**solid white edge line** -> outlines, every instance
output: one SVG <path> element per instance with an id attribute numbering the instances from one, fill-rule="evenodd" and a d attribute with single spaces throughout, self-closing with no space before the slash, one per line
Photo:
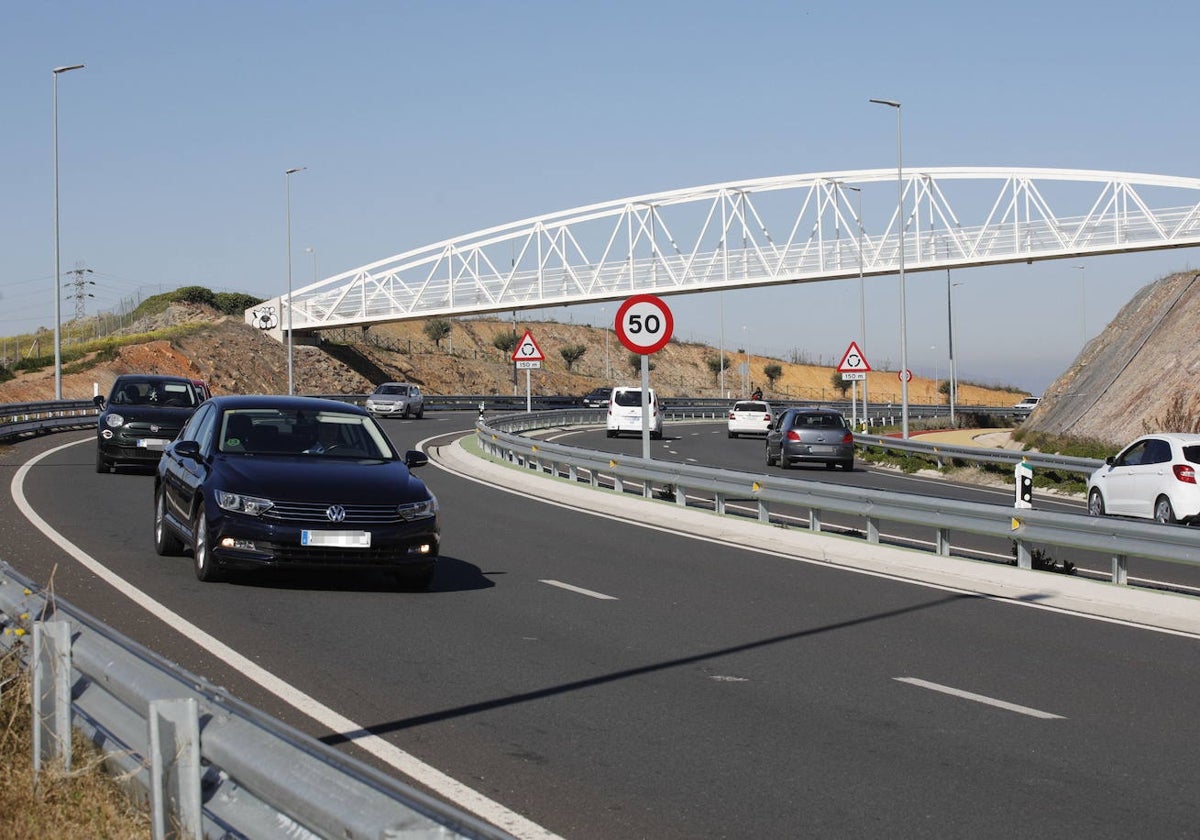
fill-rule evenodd
<path id="1" fill-rule="evenodd" d="M 539 582 L 600 600 L 620 600 L 614 596 L 609 595 L 586 589 L 555 580 L 544 579 Z"/>
<path id="2" fill-rule="evenodd" d="M 113 572 L 62 536 L 37 514 L 25 497 L 23 487 L 25 477 L 38 462 L 61 450 L 92 441 L 86 438 L 52 448 L 22 465 L 11 480 L 10 491 L 18 510 L 43 534 L 88 570 L 158 619 L 277 697 L 335 733 L 340 734 L 405 775 L 421 783 L 459 807 L 520 838 L 550 840 L 558 836 L 441 772 L 376 735 L 368 734 L 363 726 L 348 719 L 282 680 L 175 613 Z"/>
<path id="3" fill-rule="evenodd" d="M 893 677 L 894 680 L 934 691 L 988 705 L 1036 718 L 1062 720 L 1063 716 L 973 693 L 913 677 Z"/>

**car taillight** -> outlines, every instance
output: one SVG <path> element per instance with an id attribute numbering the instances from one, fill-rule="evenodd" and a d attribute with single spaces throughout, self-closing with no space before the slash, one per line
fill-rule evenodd
<path id="1" fill-rule="evenodd" d="M 842 440 L 842 444 L 848 444 L 853 443 L 853 435 L 851 432 L 847 432 L 844 436 Z"/>
<path id="2" fill-rule="evenodd" d="M 799 434 L 796 430 L 793 429 L 788 431 L 787 436 L 788 441 L 793 441 L 800 442 L 801 438 Z"/>
<path id="3" fill-rule="evenodd" d="M 732 410 L 729 414 L 728 419 L 733 420 L 731 419 L 735 419 L 735 414 Z"/>
<path id="4" fill-rule="evenodd" d="M 768 413 L 764 415 L 764 422 L 768 423 L 769 424 L 771 420 L 771 415 Z"/>
<path id="5" fill-rule="evenodd" d="M 1196 483 L 1195 469 L 1191 466 L 1179 464 L 1174 464 L 1173 469 L 1176 479 L 1182 482 L 1194 484 Z"/>

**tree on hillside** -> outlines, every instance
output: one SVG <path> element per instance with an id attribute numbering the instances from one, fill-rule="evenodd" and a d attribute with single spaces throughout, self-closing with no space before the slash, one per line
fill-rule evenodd
<path id="1" fill-rule="evenodd" d="M 845 399 L 847 391 L 849 391 L 852 382 L 842 379 L 842 374 L 834 369 L 831 375 L 831 383 L 834 389 L 840 392 L 841 398 Z"/>
<path id="2" fill-rule="evenodd" d="M 500 332 L 492 340 L 492 345 L 502 352 L 511 356 L 516 346 L 518 340 L 515 334 L 508 332 Z"/>
<path id="3" fill-rule="evenodd" d="M 425 334 L 430 340 L 434 342 L 436 347 L 440 350 L 440 341 L 451 333 L 451 324 L 449 320 L 443 319 L 432 319 L 425 323 L 423 330 Z"/>
<path id="4" fill-rule="evenodd" d="M 586 354 L 587 350 L 587 346 L 580 344 L 566 346 L 560 349 L 560 354 L 566 364 L 568 373 L 572 370 L 573 364 Z"/>
<path id="5" fill-rule="evenodd" d="M 707 357 L 705 361 L 711 373 L 719 380 L 721 375 L 722 371 L 728 369 L 728 358 L 723 354 L 722 354 Z"/>
<path id="6" fill-rule="evenodd" d="M 770 388 L 774 391 L 777 380 L 782 376 L 782 366 L 776 363 L 771 363 L 764 366 L 763 371 L 769 382 Z"/>
<path id="7" fill-rule="evenodd" d="M 631 370 L 634 375 L 640 375 L 642 354 L 630 353 L 628 357 L 628 364 Z M 649 361 L 648 366 L 648 370 L 654 370 L 656 366 L 653 361 Z"/>

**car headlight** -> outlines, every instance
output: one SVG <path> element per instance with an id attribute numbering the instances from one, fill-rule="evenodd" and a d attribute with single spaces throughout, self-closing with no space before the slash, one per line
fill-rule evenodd
<path id="1" fill-rule="evenodd" d="M 273 507 L 273 502 L 267 499 L 249 496 L 218 490 L 215 495 L 219 507 L 225 510 L 242 513 L 253 516 L 260 516 Z"/>
<path id="2" fill-rule="evenodd" d="M 106 415 L 105 420 L 106 425 L 113 428 L 118 428 L 124 425 L 124 419 L 122 415 L 111 413 Z"/>
<path id="3" fill-rule="evenodd" d="M 407 521 L 436 516 L 438 511 L 438 502 L 435 496 L 431 495 L 427 499 L 414 503 L 407 503 L 398 505 L 397 510 L 400 516 Z"/>

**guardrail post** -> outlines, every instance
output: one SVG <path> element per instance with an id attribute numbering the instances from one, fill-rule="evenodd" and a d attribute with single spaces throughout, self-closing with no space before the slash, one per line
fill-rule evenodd
<path id="1" fill-rule="evenodd" d="M 675 500 L 676 504 L 682 507 L 686 507 L 687 502 L 686 489 L 680 484 L 676 482 L 675 489 Z"/>
<path id="2" fill-rule="evenodd" d="M 938 555 L 947 556 L 950 554 L 950 545 L 948 529 L 942 528 L 936 529 L 936 552 Z"/>
<path id="3" fill-rule="evenodd" d="M 811 531 L 816 532 L 820 532 L 822 529 L 822 511 L 815 508 L 810 508 L 809 526 Z"/>
<path id="4" fill-rule="evenodd" d="M 33 623 L 33 654 L 31 666 L 33 727 L 32 734 L 33 769 L 36 775 L 41 769 L 43 761 L 59 758 L 64 772 L 71 770 L 71 648 L 69 624 L 62 621 L 38 622 Z"/>
<path id="5" fill-rule="evenodd" d="M 759 498 L 758 507 L 758 521 L 765 524 L 769 524 L 770 520 L 769 505 L 765 500 Z"/>
<path id="6" fill-rule="evenodd" d="M 193 698 L 150 701 L 148 712 L 153 839 L 160 840 L 171 836 L 188 840 L 201 840 L 202 824 L 200 770 L 200 739 L 197 701 Z"/>
<path id="7" fill-rule="evenodd" d="M 1112 556 L 1112 582 L 1116 584 L 1127 585 L 1128 581 L 1127 562 L 1127 556 L 1118 554 Z"/>
<path id="8" fill-rule="evenodd" d="M 866 517 L 867 533 L 867 541 L 872 544 L 878 544 L 880 540 L 879 522 L 877 518 L 871 517 Z"/>
<path id="9" fill-rule="evenodd" d="M 714 497 L 714 512 L 718 515 L 725 515 L 726 500 L 724 494 L 717 492 Z"/>
<path id="10" fill-rule="evenodd" d="M 1016 540 L 1017 556 L 1017 567 L 1021 569 L 1032 570 L 1032 555 L 1029 547 L 1024 541 Z"/>

